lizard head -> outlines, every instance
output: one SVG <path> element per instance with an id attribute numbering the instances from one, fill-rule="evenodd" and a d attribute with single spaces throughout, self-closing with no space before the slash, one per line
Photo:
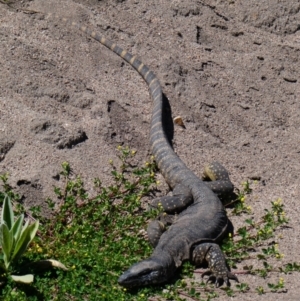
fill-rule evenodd
<path id="1" fill-rule="evenodd" d="M 118 280 L 119 284 L 126 287 L 132 287 L 143 286 L 161 283 L 166 281 L 173 275 L 175 268 L 175 264 L 163 264 L 161 258 L 159 261 L 155 258 L 149 258 L 133 265 L 127 271 L 122 274 Z"/>

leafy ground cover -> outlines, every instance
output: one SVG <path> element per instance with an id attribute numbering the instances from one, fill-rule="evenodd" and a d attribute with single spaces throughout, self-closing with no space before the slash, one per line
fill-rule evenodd
<path id="1" fill-rule="evenodd" d="M 113 185 L 104 188 L 100 179 L 93 180 L 97 195 L 91 196 L 86 192 L 83 182 L 79 176 L 74 175 L 67 161 L 62 164 L 61 187 L 55 187 L 57 200 L 46 200 L 52 211 L 51 218 L 42 217 L 37 206 L 28 211 L 22 206 L 19 196 L 13 192 L 7 181 L 7 175 L 1 175 L 3 187 L 0 197 L 2 204 L 7 196 L 11 199 L 15 216 L 24 214 L 26 220 L 35 225 L 39 219 L 39 228 L 35 237 L 24 256 L 19 259 L 13 272 L 17 275 L 25 270 L 35 275 L 33 284 L 16 283 L 11 277 L 1 278 L 1 300 L 139 300 L 210 300 L 217 297 L 221 292 L 231 296 L 254 291 L 259 294 L 269 293 L 285 290 L 284 273 L 299 271 L 300 267 L 297 263 L 291 263 L 274 268 L 269 261 L 275 260 L 280 261 L 283 256 L 279 250 L 276 230 L 288 223 L 281 200 L 274 201 L 261 218 L 248 217 L 252 209 L 244 202 L 251 191 L 249 182 L 245 182 L 236 199 L 228 202 L 229 215 L 240 215 L 245 221 L 245 225 L 236 230 L 235 236 L 230 235 L 222 244 L 229 266 L 235 268 L 237 264 L 255 256 L 259 267 L 245 266 L 241 273 L 250 273 L 266 278 L 272 271 L 279 274 L 277 283 L 267 283 L 266 287 L 259 286 L 251 289 L 247 283 L 234 284 L 231 288 L 216 289 L 211 285 L 193 280 L 194 267 L 186 262 L 171 284 L 129 291 L 117 285 L 117 280 L 121 273 L 132 264 L 150 255 L 153 250 L 147 242 L 145 229 L 147 222 L 159 213 L 155 210 L 149 211 L 142 207 L 141 198 L 155 190 L 157 183 L 155 178 L 156 166 L 152 158 L 142 166 L 136 167 L 131 164 L 131 159 L 135 153 L 128 148 L 119 147 L 119 162 L 115 163 L 111 161 Z M 51 257 L 67 266 L 68 271 L 54 268 L 46 269 L 28 266 L 30 262 L 42 261 Z"/>

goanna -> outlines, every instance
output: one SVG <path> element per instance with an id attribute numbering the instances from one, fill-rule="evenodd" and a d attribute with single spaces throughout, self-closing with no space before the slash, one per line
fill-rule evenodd
<path id="1" fill-rule="evenodd" d="M 175 271 L 187 259 L 197 265 L 207 264 L 209 269 L 205 274 L 209 276 L 209 280 L 215 282 L 216 286 L 220 285 L 224 282 L 230 286 L 229 279 L 238 280 L 236 276 L 230 272 L 226 265 L 225 258 L 218 244 L 228 232 L 229 222 L 224 207 L 216 194 L 222 193 L 222 186 L 227 191 L 231 191 L 233 187 L 229 179 L 227 171 L 218 163 L 213 163 L 208 170 L 209 176 L 212 181 L 208 184 L 197 177 L 182 161 L 175 153 L 169 143 L 163 128 L 163 98 L 162 89 L 156 76 L 150 69 L 130 53 L 91 30 L 67 19 L 52 16 L 82 31 L 108 48 L 126 61 L 141 75 L 148 85 L 153 101 L 153 107 L 150 132 L 150 141 L 151 151 L 164 178 L 173 190 L 173 196 L 167 196 L 153 202 L 153 206 L 161 205 L 167 213 L 180 212 L 167 230 L 163 231 L 164 222 L 158 220 L 151 223 L 148 228 L 148 234 L 151 242 L 155 248 L 151 257 L 133 265 L 118 279 L 120 285 L 128 287 L 142 286 L 166 282 L 173 276 Z"/>

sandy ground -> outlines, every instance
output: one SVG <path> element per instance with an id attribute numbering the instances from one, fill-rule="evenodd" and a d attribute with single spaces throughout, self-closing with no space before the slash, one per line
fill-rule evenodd
<path id="1" fill-rule="evenodd" d="M 98 1 L 63 0 L 26 0 L 15 3 L 17 7 L 57 14 L 93 28 L 140 58 L 156 73 L 171 106 L 173 116 L 182 115 L 186 125 L 186 130 L 174 125 L 174 147 L 177 153 L 196 174 L 201 175 L 204 163 L 218 160 L 228 169 L 235 186 L 240 187 L 243 180 L 260 178 L 247 201 L 258 219 L 271 202 L 281 197 L 286 206 L 286 214 L 290 219 L 289 227 L 279 231 L 283 238 L 279 242 L 279 248 L 285 255 L 283 262 L 299 262 L 300 212 L 298 205 L 300 194 L 299 176 L 300 166 L 300 62 L 300 1 L 280 0 L 206 0 L 202 1 L 190 0 L 124 0 Z M 22 195 L 26 206 L 38 204 L 44 207 L 46 197 L 53 195 L 53 185 L 57 185 L 57 175 L 64 160 L 70 162 L 75 174 L 80 174 L 90 185 L 88 189 L 92 192 L 92 179 L 99 176 L 105 184 L 110 182 L 108 161 L 116 157 L 118 144 L 128 145 L 137 151 L 138 160 L 145 161 L 149 153 L 148 138 L 151 102 L 147 87 L 137 72 L 108 50 L 82 33 L 59 22 L 38 14 L 30 14 L 11 9 L 0 3 L 0 66 L 0 173 L 10 173 L 10 182 Z M 283 294 L 244 294 L 242 300 L 300 300 L 299 273 L 284 276 L 287 292 Z M 239 275 L 240 281 L 249 283 L 252 288 L 279 280 L 282 275 L 275 274 L 265 280 L 256 276 Z M 236 217 L 233 221 L 236 228 L 243 223 L 243 218 Z M 229 296 L 221 296 L 219 300 L 230 300 Z M 161 191 L 165 192 L 167 186 L 163 185 Z"/>

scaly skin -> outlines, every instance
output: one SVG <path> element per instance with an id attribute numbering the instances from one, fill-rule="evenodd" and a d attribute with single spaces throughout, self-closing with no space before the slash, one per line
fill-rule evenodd
<path id="1" fill-rule="evenodd" d="M 175 153 L 170 145 L 164 132 L 162 123 L 163 109 L 163 96 L 160 84 L 154 73 L 144 64 L 125 50 L 91 30 L 74 22 L 56 16 L 52 16 L 82 31 L 111 50 L 131 65 L 141 75 L 148 85 L 153 102 L 153 109 L 151 121 L 150 139 L 151 151 L 154 156 L 160 170 L 168 184 L 174 189 L 181 187 L 176 191 L 184 191 L 180 195 L 160 200 L 166 211 L 182 211 L 166 232 L 160 233 L 153 253 L 151 257 L 134 265 L 121 276 L 118 281 L 121 285 L 129 287 L 146 285 L 165 282 L 173 276 L 175 270 L 181 265 L 184 260 L 190 260 L 197 264 L 201 264 L 206 261 L 210 269 L 210 280 L 216 279 L 216 286 L 225 281 L 229 286 L 229 279 L 238 279 L 229 272 L 226 266 L 224 257 L 219 247 L 215 242 L 219 242 L 227 232 L 228 220 L 223 206 L 216 194 L 200 179 L 190 170 L 186 166 Z"/>

